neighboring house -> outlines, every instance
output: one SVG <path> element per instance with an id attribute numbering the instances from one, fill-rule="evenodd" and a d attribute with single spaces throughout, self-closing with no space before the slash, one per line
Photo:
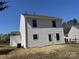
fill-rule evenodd
<path id="1" fill-rule="evenodd" d="M 25 47 L 23 48 L 32 47 L 39 47 L 52 44 L 60 44 L 65 43 L 64 40 L 64 35 L 62 25 L 62 19 L 54 17 L 44 16 L 35 15 L 25 14 L 21 14 L 20 19 L 20 38 L 19 36 L 18 40 L 21 40 L 21 42 L 16 42 L 16 44 L 21 43 L 21 46 Z M 16 40 L 18 39 L 13 38 L 11 39 Z M 13 44 L 16 46 L 18 45 Z"/>
<path id="2" fill-rule="evenodd" d="M 79 43 L 79 25 L 74 25 L 76 26 L 72 26 L 68 34 L 68 41 L 72 42 Z"/>

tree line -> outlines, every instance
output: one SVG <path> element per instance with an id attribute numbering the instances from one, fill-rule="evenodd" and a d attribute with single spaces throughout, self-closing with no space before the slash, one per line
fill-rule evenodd
<path id="1" fill-rule="evenodd" d="M 73 19 L 66 22 L 63 22 L 62 27 L 63 25 L 64 30 L 64 34 L 67 34 L 71 28 L 72 26 L 77 25 L 79 24 L 78 20 L 75 18 L 73 18 Z"/>
<path id="2" fill-rule="evenodd" d="M 9 44 L 10 42 L 10 35 L 8 34 L 0 34 L 0 44 Z"/>

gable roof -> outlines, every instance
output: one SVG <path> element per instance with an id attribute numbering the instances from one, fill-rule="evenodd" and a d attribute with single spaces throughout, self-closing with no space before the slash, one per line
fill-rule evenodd
<path id="1" fill-rule="evenodd" d="M 31 18 L 35 18 L 46 19 L 51 19 L 58 20 L 62 20 L 62 18 L 54 17 L 49 16 L 39 15 L 27 14 L 21 14 L 24 15 L 26 17 Z"/>

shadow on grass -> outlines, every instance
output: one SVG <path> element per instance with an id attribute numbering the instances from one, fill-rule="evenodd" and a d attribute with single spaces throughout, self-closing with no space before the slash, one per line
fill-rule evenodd
<path id="1" fill-rule="evenodd" d="M 15 49 L 0 49 L 0 55 L 6 55 L 10 52 L 14 50 Z"/>

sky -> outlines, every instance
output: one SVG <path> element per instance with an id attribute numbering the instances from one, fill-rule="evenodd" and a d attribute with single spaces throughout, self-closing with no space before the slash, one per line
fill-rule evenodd
<path id="1" fill-rule="evenodd" d="M 20 14 L 24 13 L 28 13 L 33 14 L 34 12 L 38 15 L 44 15 L 49 16 L 62 18 L 64 20 L 62 21 L 67 21 L 72 19 L 75 18 L 79 19 L 79 0 L 5 0 L 8 1 L 8 5 L 7 3 L 8 7 L 8 8 L 3 11 L 0 11 L 0 34 L 3 33 L 9 33 L 15 31 L 19 31 L 20 18 Z"/>

